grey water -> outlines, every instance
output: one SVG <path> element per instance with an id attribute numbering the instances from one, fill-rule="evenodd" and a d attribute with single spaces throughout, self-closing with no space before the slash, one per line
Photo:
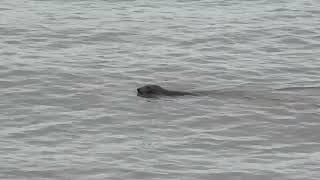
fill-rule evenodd
<path id="1" fill-rule="evenodd" d="M 320 180 L 320 2 L 316 0 L 210 0 L 159 0 L 1 0 L 0 6 L 0 179 L 13 180 L 23 179 L 42 180 L 59 180 L 63 179 L 96 180 L 104 179 L 121 180 L 132 179 L 183 180 Z M 213 96 L 200 96 L 166 97 L 155 99 L 140 98 L 136 94 L 136 88 L 146 84 L 157 84 L 169 89 L 185 91 L 219 91 Z"/>

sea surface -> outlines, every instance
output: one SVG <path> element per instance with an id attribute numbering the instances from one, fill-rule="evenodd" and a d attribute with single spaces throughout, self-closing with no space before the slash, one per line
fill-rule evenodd
<path id="1" fill-rule="evenodd" d="M 253 180 L 320 180 L 320 1 L 315 0 L 140 0 L 0 0 L 0 180 L 71 180 Z M 147 84 L 157 84 L 170 90 L 193 91 L 211 91 L 211 94 L 200 96 L 162 97 L 154 99 L 143 98 L 136 95 L 136 88 Z"/>

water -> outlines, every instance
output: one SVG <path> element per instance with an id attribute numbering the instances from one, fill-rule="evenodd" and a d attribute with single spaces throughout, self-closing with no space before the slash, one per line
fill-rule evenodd
<path id="1" fill-rule="evenodd" d="M 148 1 L 144 0 L 129 1 L 49 0 L 2 0 L 0 6 L 0 152 L 0 179 L 120 179 L 179 179 L 183 180 L 206 179 L 245 180 L 320 180 L 320 87 L 320 18 L 319 1 L 313 0 L 290 1 L 240 0 L 193 1 L 183 0 Z M 150 83 L 160 85 L 169 89 L 188 91 L 221 91 L 211 96 L 146 99 L 136 96 L 136 88 Z"/>

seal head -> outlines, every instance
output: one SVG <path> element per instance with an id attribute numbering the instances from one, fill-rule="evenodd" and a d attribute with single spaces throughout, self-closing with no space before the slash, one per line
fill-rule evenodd
<path id="1" fill-rule="evenodd" d="M 137 95 L 141 97 L 145 97 L 150 98 L 155 97 L 160 95 L 164 95 L 167 90 L 166 90 L 161 87 L 157 85 L 148 85 L 138 88 L 137 89 Z"/>
<path id="2" fill-rule="evenodd" d="M 150 98 L 154 98 L 160 96 L 177 96 L 190 95 L 194 95 L 194 94 L 187 92 L 177 91 L 173 91 L 167 90 L 163 88 L 158 85 L 148 85 L 138 88 L 137 89 L 137 95 L 141 97 Z"/>

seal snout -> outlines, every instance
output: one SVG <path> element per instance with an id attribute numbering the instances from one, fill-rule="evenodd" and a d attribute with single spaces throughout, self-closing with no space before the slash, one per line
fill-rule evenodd
<path id="1" fill-rule="evenodd" d="M 141 88 L 137 88 L 137 90 L 138 94 L 142 94 L 142 92 Z"/>

